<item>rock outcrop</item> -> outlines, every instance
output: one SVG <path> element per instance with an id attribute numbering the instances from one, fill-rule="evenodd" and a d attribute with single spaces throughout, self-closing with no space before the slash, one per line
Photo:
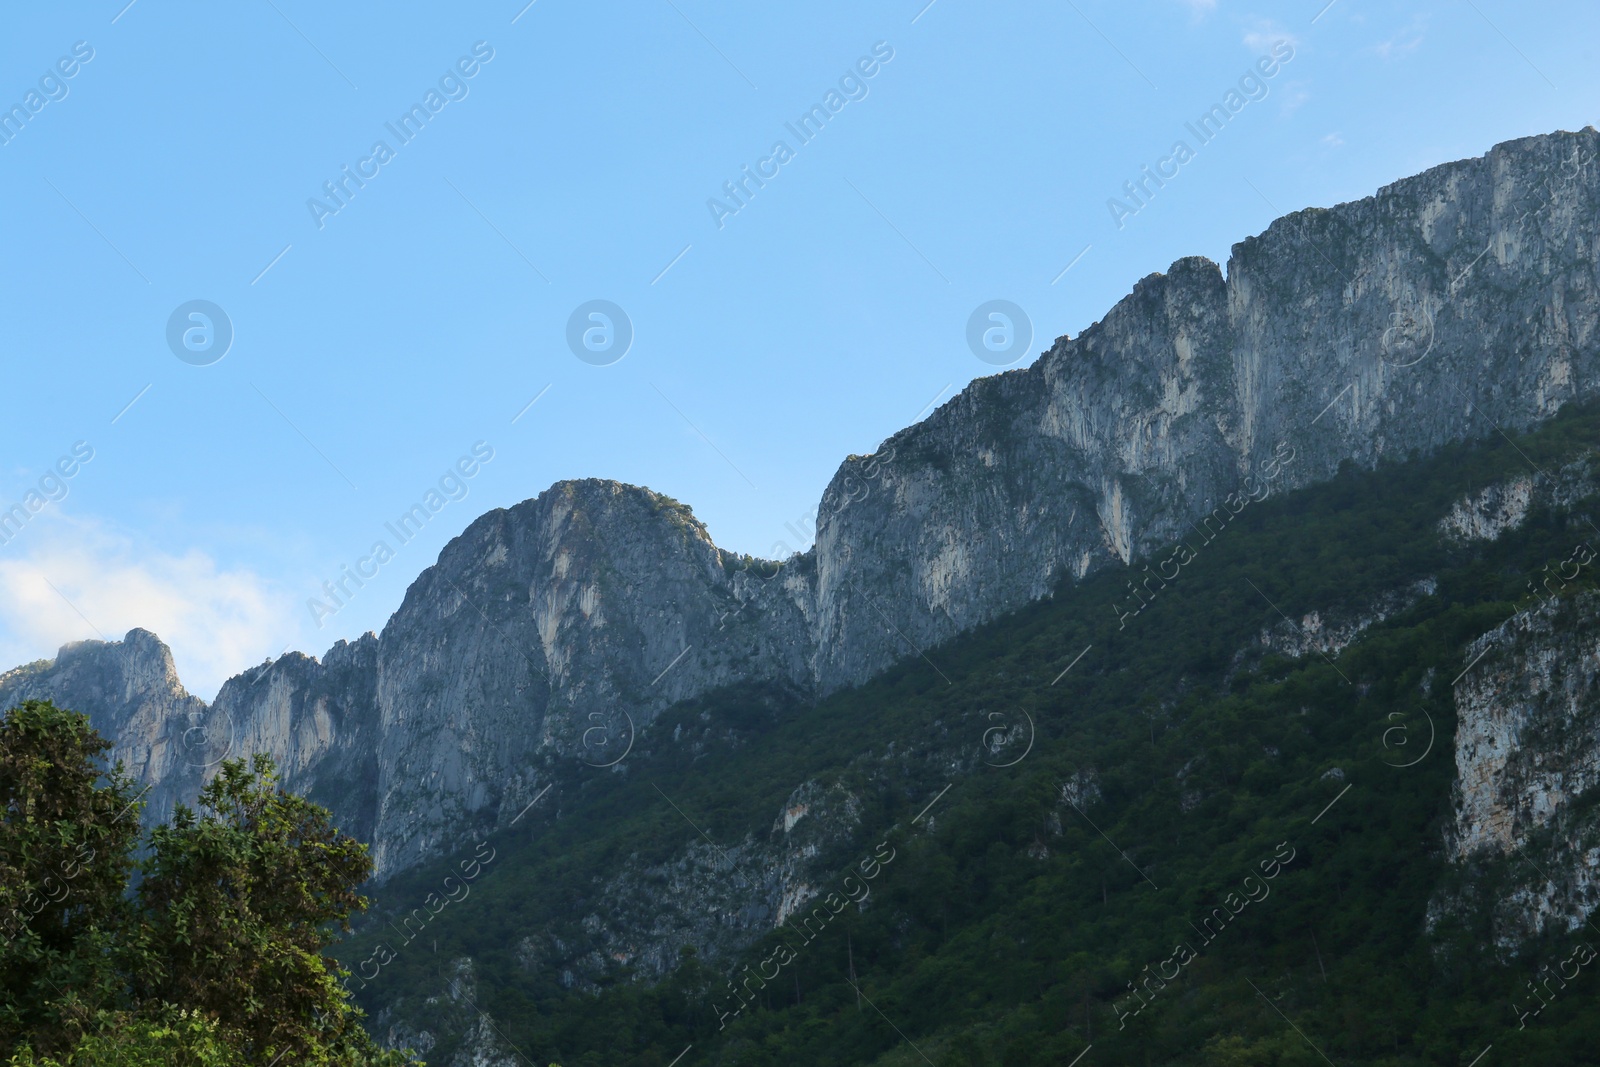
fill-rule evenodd
<path id="1" fill-rule="evenodd" d="M 1551 600 L 1517 614 L 1467 647 L 1470 667 L 1454 687 L 1459 721 L 1456 744 L 1457 814 L 1450 850 L 1457 859 L 1485 849 L 1504 854 L 1523 846 L 1531 834 L 1550 825 L 1572 800 L 1600 783 L 1600 594 L 1580 593 L 1565 601 Z"/>
<path id="2" fill-rule="evenodd" d="M 1600 484 L 1596 477 L 1594 456 L 1586 455 L 1554 471 L 1539 470 L 1518 475 L 1501 482 L 1487 486 L 1457 501 L 1439 524 L 1439 530 L 1449 539 L 1460 542 L 1494 541 L 1508 531 L 1520 528 L 1535 507 L 1561 508 L 1594 493 Z"/>
<path id="3" fill-rule="evenodd" d="M 383 632 L 315 659 L 290 656 L 231 680 L 210 709 L 184 694 L 149 634 L 67 648 L 55 662 L 0 677 L 0 703 L 39 694 L 91 711 L 140 775 L 168 799 L 192 790 L 215 757 L 223 724 L 236 752 L 259 747 L 280 758 L 291 785 L 328 800 L 345 826 L 372 841 L 380 873 L 398 871 L 470 827 L 505 825 L 541 788 L 541 761 L 566 756 L 604 765 L 670 703 L 734 681 L 765 680 L 817 695 L 861 682 L 898 660 L 1052 592 L 1058 582 L 1129 563 L 1251 496 L 1326 480 L 1346 461 L 1363 466 L 1541 422 L 1566 402 L 1600 393 L 1600 136 L 1593 129 L 1523 139 L 1396 183 L 1361 201 L 1291 214 L 1235 247 L 1227 267 L 1192 257 L 1148 278 L 1078 338 L 1061 338 L 1031 366 L 975 381 L 925 420 L 840 467 L 822 501 L 814 547 L 783 562 L 725 554 L 685 506 L 645 490 L 602 481 L 561 482 L 533 500 L 479 517 L 416 581 Z M 1496 503 L 1482 522 L 1507 522 Z"/>
<path id="4" fill-rule="evenodd" d="M 209 766 L 226 750 L 226 718 L 183 690 L 169 650 L 153 633 L 135 628 L 120 642 L 85 641 L 63 646 L 54 661 L 41 661 L 0 674 L 0 706 L 8 708 L 29 699 L 51 699 L 87 715 L 98 731 L 115 742 L 114 756 L 137 781 L 149 787 L 143 798 L 148 816 L 164 820 L 179 801 L 192 803 Z"/>
<path id="5" fill-rule="evenodd" d="M 1523 610 L 1473 643 L 1466 651 L 1471 665 L 1454 687 L 1457 709 L 1455 819 L 1445 839 L 1449 856 L 1468 873 L 1468 885 L 1485 863 L 1509 866 L 1514 889 L 1492 905 L 1495 945 L 1507 951 L 1544 932 L 1579 930 L 1600 906 L 1600 824 L 1589 795 L 1600 782 L 1600 593 L 1584 592 Z M 1468 895 L 1446 893 L 1430 906 L 1430 921 L 1461 907 Z"/>
<path id="6" fill-rule="evenodd" d="M 720 552 L 688 508 L 658 494 L 610 481 L 562 482 L 531 501 L 479 517 L 412 586 L 379 642 L 376 670 L 378 811 L 373 853 L 381 871 L 394 870 L 438 848 L 465 824 L 500 825 L 514 817 L 542 786 L 539 761 L 559 752 L 602 767 L 620 758 L 636 732 L 675 701 L 744 679 L 767 678 L 809 688 L 804 618 L 780 568 Z"/>

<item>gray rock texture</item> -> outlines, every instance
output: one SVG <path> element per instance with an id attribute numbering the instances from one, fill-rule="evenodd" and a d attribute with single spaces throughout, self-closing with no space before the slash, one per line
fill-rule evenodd
<path id="1" fill-rule="evenodd" d="M 271 752 L 287 770 L 287 783 L 327 801 L 347 828 L 372 841 L 380 874 L 398 871 L 471 830 L 506 825 L 538 792 L 550 758 L 611 762 L 670 703 L 736 681 L 773 681 L 816 696 L 861 682 L 895 662 L 1052 592 L 1059 581 L 1131 563 L 1240 497 L 1320 482 L 1348 461 L 1362 466 L 1540 422 L 1566 402 L 1600 392 L 1600 136 L 1592 129 L 1522 139 L 1398 182 L 1361 201 L 1291 214 L 1234 248 L 1227 267 L 1190 257 L 1149 278 L 1077 338 L 1061 338 L 1031 366 L 975 381 L 928 418 L 840 467 L 820 505 L 815 546 L 786 561 L 758 561 L 720 551 L 686 507 L 650 491 L 595 479 L 560 483 L 530 501 L 479 517 L 415 582 L 381 636 L 334 648 L 320 661 L 293 655 L 230 680 L 211 708 L 184 694 L 158 641 L 139 630 L 118 644 L 88 642 L 0 678 L 0 704 L 41 694 L 89 712 L 163 803 L 192 792 L 222 750 Z"/>
<path id="2" fill-rule="evenodd" d="M 1517 614 L 1467 648 L 1472 665 L 1454 688 L 1459 718 L 1455 755 L 1457 767 L 1456 821 L 1450 844 L 1453 856 L 1459 859 L 1482 849 L 1505 854 L 1522 846 L 1530 834 L 1551 824 L 1570 802 L 1600 782 L 1600 596 L 1582 592 L 1566 602 L 1552 599 Z"/>
<path id="3" fill-rule="evenodd" d="M 98 732 L 115 742 L 114 756 L 136 780 L 149 788 L 143 797 L 149 818 L 165 819 L 178 801 L 193 803 L 207 768 L 226 746 L 226 721 L 203 701 L 188 694 L 179 681 L 169 649 L 153 633 L 135 628 L 120 642 L 85 641 L 63 646 L 54 661 L 41 661 L 0 674 L 0 707 L 8 708 L 30 699 L 50 699 L 87 715 Z"/>
<path id="4" fill-rule="evenodd" d="M 1455 741 L 1455 817 L 1444 839 L 1449 857 L 1466 876 L 1464 886 L 1437 894 L 1429 909 L 1429 922 L 1484 906 L 1492 917 L 1494 947 L 1507 953 L 1544 932 L 1580 930 L 1600 906 L 1600 817 L 1583 798 L 1600 780 L 1600 593 L 1581 592 L 1522 610 L 1472 643 L 1465 652 L 1472 664 L 1453 688 L 1459 719 Z M 1511 871 L 1511 890 L 1500 889 L 1485 899 L 1485 889 L 1474 884 L 1484 869 L 1498 863 Z"/>

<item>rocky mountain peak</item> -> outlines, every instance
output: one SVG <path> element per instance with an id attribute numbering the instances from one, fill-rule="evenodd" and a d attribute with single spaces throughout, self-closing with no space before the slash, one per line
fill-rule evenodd
<path id="1" fill-rule="evenodd" d="M 104 699 L 123 704 L 154 694 L 182 690 L 170 649 L 157 635 L 140 627 L 128 631 L 121 641 L 88 640 L 69 643 L 60 648 L 53 663 L 55 670 L 79 675 L 83 684 L 94 684 L 104 695 Z"/>
<path id="2" fill-rule="evenodd" d="M 1223 503 L 1327 480 L 1347 461 L 1362 466 L 1540 422 L 1567 402 L 1600 392 L 1600 170 L 1593 128 L 1523 139 L 1392 184 L 1365 200 L 1294 212 L 1233 247 L 1227 266 L 1189 256 L 1148 277 L 1078 337 L 1061 337 L 1032 365 L 977 380 L 922 421 L 840 465 L 819 504 L 815 545 L 780 562 L 722 553 L 689 508 L 650 490 L 596 478 L 561 481 L 531 500 L 478 517 L 416 580 L 381 635 L 334 647 L 321 662 L 298 655 L 241 674 L 208 709 L 171 680 L 161 703 L 158 665 L 123 671 L 149 685 L 93 688 L 71 657 L 0 677 L 0 700 L 51 692 L 68 705 L 93 705 L 148 778 L 173 795 L 211 771 L 217 751 L 269 750 L 287 769 L 290 783 L 328 799 L 347 826 L 373 841 L 380 872 L 393 872 L 441 848 L 468 827 L 506 825 L 543 786 L 548 759 L 579 759 L 603 767 L 671 703 L 735 682 L 764 682 L 818 695 L 849 686 L 1099 569 L 1127 567 L 1202 525 L 1216 534 L 1230 517 Z M 170 717 L 195 710 L 214 729 L 177 728 Z M 130 633 L 128 656 L 148 645 Z"/>

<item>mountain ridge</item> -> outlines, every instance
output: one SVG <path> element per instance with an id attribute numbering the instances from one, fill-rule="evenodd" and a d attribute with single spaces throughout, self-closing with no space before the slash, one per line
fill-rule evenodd
<path id="1" fill-rule="evenodd" d="M 384 1039 L 446 1062 L 667 1062 L 691 1042 L 708 1061 L 884 1064 L 939 1062 L 986 1062 L 960 1046 L 964 1032 L 995 1064 L 1068 1063 L 1090 1043 L 1105 1062 L 1321 1063 L 1244 983 L 1252 979 L 1337 1062 L 1463 1064 L 1491 1041 L 1514 1062 L 1589 1062 L 1588 1045 L 1572 1018 L 1524 1035 L 1503 1002 L 1539 960 L 1567 954 L 1596 908 L 1593 559 L 1572 545 L 1593 535 L 1600 404 L 1571 405 L 1529 434 L 1486 437 L 1251 503 L 1125 628 L 1105 607 L 1122 595 L 1124 572 L 1104 571 L 925 652 L 954 685 L 913 656 L 866 683 L 798 708 L 745 686 L 686 701 L 663 714 L 615 774 L 569 764 L 522 820 L 491 836 L 497 873 L 420 938 L 401 926 L 461 856 L 422 863 L 386 884 L 340 956 Z M 1193 935 L 1211 914 L 1228 929 L 1174 992 L 1143 1013 L 1124 983 Z M 1286 841 L 1297 858 L 1235 930 L 1220 899 Z M 1530 475 L 1536 484 L 1524 513 L 1461 543 L 1450 515 L 1517 496 Z M 1237 1061 L 1201 1050 L 1223 1034 L 1274 1042 L 1286 1046 Z M 857 909 L 849 907 L 885 834 L 896 858 Z M 1483 826 L 1511 829 L 1510 852 L 1470 840 Z M 855 1010 L 856 985 L 895 1022 Z M 1352 1028 L 1348 1020 L 1375 1016 L 1393 1026 Z"/>
<path id="2" fill-rule="evenodd" d="M 671 704 L 735 682 L 767 681 L 813 698 L 864 682 L 893 664 L 1051 593 L 1059 581 L 1134 563 L 1222 506 L 1278 458 L 1279 489 L 1326 481 L 1347 461 L 1362 467 L 1503 429 L 1524 429 L 1597 392 L 1600 204 L 1599 134 L 1591 128 L 1508 141 L 1480 157 L 1441 165 L 1346 204 L 1295 211 L 1235 245 L 1226 267 L 1191 256 L 1141 280 L 1094 325 L 1057 341 L 1031 365 L 981 379 L 868 455 L 844 459 L 822 498 L 812 548 L 777 562 L 723 552 L 687 507 L 650 490 L 596 478 L 560 481 L 534 498 L 475 518 L 414 581 L 382 633 L 339 644 L 319 661 L 296 653 L 232 678 L 209 706 L 151 667 L 116 702 L 107 687 L 152 654 L 143 635 L 118 644 L 80 643 L 63 663 L 0 675 L 0 703 L 44 694 L 88 711 L 154 788 L 155 814 L 199 787 L 221 747 L 260 746 L 286 766 L 286 784 L 328 801 L 343 825 L 372 843 L 380 877 L 437 852 L 462 831 L 505 826 L 547 783 L 551 761 L 575 757 L 602 767 Z"/>

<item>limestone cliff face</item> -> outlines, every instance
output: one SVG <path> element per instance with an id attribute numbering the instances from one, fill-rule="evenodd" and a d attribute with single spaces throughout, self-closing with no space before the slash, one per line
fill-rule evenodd
<path id="1" fill-rule="evenodd" d="M 1523 845 L 1531 833 L 1549 825 L 1574 799 L 1600 782 L 1600 596 L 1586 592 L 1564 601 L 1551 600 L 1515 615 L 1467 648 L 1468 661 L 1477 660 L 1456 685 L 1455 694 L 1460 721 L 1456 742 L 1457 814 L 1450 850 L 1458 858 L 1486 849 L 1505 854 Z"/>
<path id="2" fill-rule="evenodd" d="M 870 477 L 865 459 L 845 463 L 825 497 L 815 555 L 816 679 L 822 689 L 859 682 L 894 659 L 1047 593 L 1055 578 L 1118 565 L 1174 539 L 1252 478 L 1264 484 L 1273 456 L 1292 456 L 1270 480 L 1273 491 L 1325 480 L 1347 459 L 1361 465 L 1537 423 L 1567 401 L 1600 391 L 1600 135 L 1588 130 L 1505 143 L 1481 158 L 1452 163 L 1391 185 L 1366 200 L 1291 214 L 1233 249 L 1226 277 L 1206 259 L 1186 259 L 1147 279 L 1081 336 L 1061 339 L 1032 366 L 976 381 L 925 421 L 890 438 L 882 451 L 894 456 Z"/>
<path id="3" fill-rule="evenodd" d="M 1577 582 L 1600 557 L 1586 537 L 1576 542 L 1565 559 L 1550 561 L 1527 582 L 1527 594 L 1536 602 L 1471 643 L 1463 652 L 1468 667 L 1454 685 L 1456 709 L 1454 817 L 1445 838 L 1447 853 L 1462 876 L 1461 884 L 1438 894 L 1430 906 L 1430 921 L 1479 907 L 1492 916 L 1495 944 L 1506 953 L 1547 929 L 1578 929 L 1600 906 L 1600 822 L 1587 795 L 1600 783 L 1600 594 L 1582 591 Z M 1438 526 L 1449 540 L 1494 540 L 1521 526 L 1536 509 L 1560 511 L 1593 499 L 1597 490 L 1595 454 L 1590 453 L 1554 470 L 1516 476 L 1459 499 Z M 1482 874 L 1500 867 L 1514 872 L 1510 891 L 1488 889 Z M 1588 523 L 1575 522 L 1574 538 L 1583 537 Z"/>
<path id="4" fill-rule="evenodd" d="M 166 818 L 178 800 L 192 803 L 207 768 L 225 747 L 226 723 L 205 702 L 186 693 L 179 680 L 169 650 L 153 633 L 135 628 L 120 642 L 85 641 L 61 647 L 56 659 L 24 666 L 0 675 L 0 707 L 8 708 L 30 699 L 50 699 L 87 715 L 97 730 L 116 744 L 111 758 L 123 761 L 129 774 L 151 789 L 143 797 L 151 818 Z"/>
<path id="5" fill-rule="evenodd" d="M 540 762 L 559 753 L 600 767 L 620 761 L 635 735 L 672 702 L 751 677 L 808 684 L 804 619 L 773 565 L 734 557 L 718 550 L 688 508 L 657 494 L 605 480 L 562 482 L 533 500 L 484 515 L 447 546 L 438 562 L 415 581 L 379 642 L 376 696 L 378 711 L 378 824 L 374 852 L 381 870 L 393 870 L 439 847 L 464 825 L 504 825 L 542 788 Z"/>
<path id="6" fill-rule="evenodd" d="M 260 751 L 274 755 L 289 787 L 330 807 L 345 831 L 370 841 L 376 826 L 376 804 L 378 717 L 375 696 L 378 639 L 370 633 L 353 642 L 340 641 L 318 661 L 295 651 L 227 681 L 212 704 L 225 734 L 217 748 L 236 758 Z"/>
<path id="7" fill-rule="evenodd" d="M 111 759 L 123 761 L 129 774 L 150 788 L 144 797 L 148 819 L 165 820 L 178 802 L 193 805 L 197 793 L 225 759 L 264 751 L 274 755 L 289 787 L 330 805 L 348 831 L 368 837 L 373 829 L 372 799 L 363 796 L 362 784 L 373 780 L 375 719 L 372 692 L 377 641 L 371 634 L 352 644 L 340 642 L 319 661 L 294 652 L 228 680 L 212 704 L 187 694 L 178 679 L 169 649 L 154 634 L 135 628 L 120 642 L 85 641 L 63 647 L 55 660 L 33 664 L 0 675 L 0 708 L 31 699 L 47 699 L 88 715 L 96 729 L 115 743 Z"/>
<path id="8" fill-rule="evenodd" d="M 1057 581 L 1128 563 L 1206 520 L 1231 494 L 1279 491 L 1329 478 L 1345 460 L 1363 465 L 1539 422 L 1569 400 L 1600 392 L 1600 135 L 1592 129 L 1519 140 L 1391 185 L 1363 201 L 1294 213 L 1235 247 L 1227 268 L 1193 257 L 1147 279 L 1078 338 L 1061 338 L 1031 366 L 976 381 L 924 421 L 841 466 L 822 500 L 815 546 L 786 561 L 756 561 L 720 551 L 685 506 L 645 490 L 602 481 L 564 482 L 517 506 L 478 518 L 415 583 L 382 634 L 315 659 L 291 656 L 230 681 L 212 709 L 184 695 L 169 670 L 145 670 L 143 686 L 104 683 L 149 635 L 112 645 L 90 643 L 0 680 L 0 698 L 49 694 L 92 711 L 164 797 L 193 790 L 218 744 L 214 730 L 186 735 L 206 750 L 197 761 L 182 756 L 187 714 L 220 721 L 238 752 L 262 747 L 331 804 L 346 827 L 371 839 L 380 872 L 393 873 L 470 829 L 505 826 L 537 793 L 553 758 L 610 764 L 669 703 L 735 681 L 769 681 L 818 695 L 863 681 L 896 661 L 1050 593 Z M 1512 519 L 1497 502 L 1467 535 Z"/>
<path id="9" fill-rule="evenodd" d="M 1490 485 L 1457 501 L 1438 525 L 1439 531 L 1448 539 L 1459 542 L 1495 540 L 1508 531 L 1518 529 L 1536 507 L 1564 508 L 1596 492 L 1600 484 L 1596 474 L 1597 456 L 1584 455 L 1553 471 L 1538 470 Z"/>
<path id="10" fill-rule="evenodd" d="M 1514 889 L 1492 904 L 1495 943 L 1505 951 L 1547 930 L 1578 930 L 1600 906 L 1600 819 L 1586 796 L 1600 783 L 1600 594 L 1589 592 L 1545 601 L 1514 616 L 1473 643 L 1466 654 L 1476 660 L 1455 687 L 1457 709 L 1455 819 L 1446 838 L 1448 853 L 1467 875 L 1469 888 L 1478 871 L 1497 862 L 1510 866 Z M 1474 890 L 1444 894 L 1430 907 L 1430 919 L 1459 908 Z"/>

